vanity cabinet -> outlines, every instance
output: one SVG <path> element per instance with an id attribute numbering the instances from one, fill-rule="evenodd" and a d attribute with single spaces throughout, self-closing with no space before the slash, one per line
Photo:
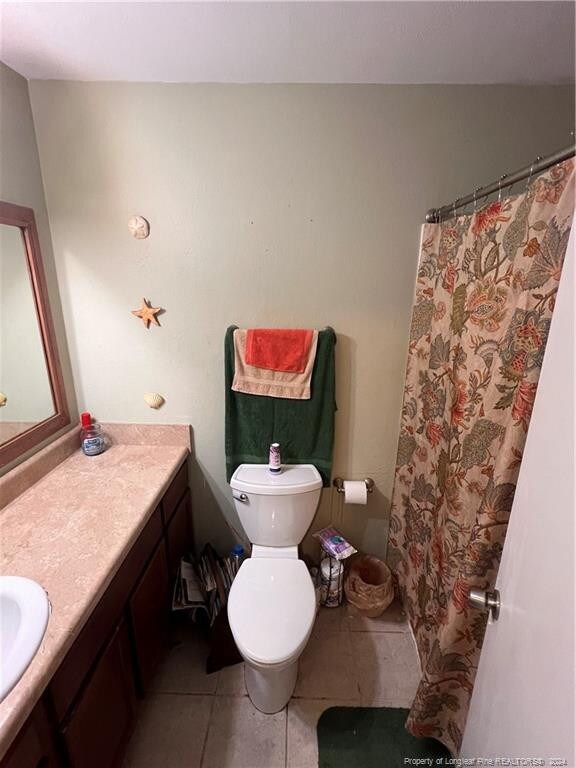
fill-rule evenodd
<path id="1" fill-rule="evenodd" d="M 83 686 L 87 681 L 107 640 L 124 615 L 131 594 L 138 586 L 141 576 L 153 554 L 163 544 L 163 529 L 160 505 L 151 516 L 98 604 L 95 608 L 49 684 L 50 697 L 58 722 L 62 722 L 73 705 L 75 699 Z"/>
<path id="2" fill-rule="evenodd" d="M 172 517 L 167 524 L 166 537 L 168 564 L 169 574 L 172 579 L 176 576 L 182 556 L 186 554 L 189 550 L 187 543 L 191 541 L 191 511 L 190 492 L 187 490 L 179 502 Z"/>
<path id="3" fill-rule="evenodd" d="M 45 701 L 41 700 L 37 705 L 22 728 L 19 734 L 2 762 L 2 768 L 59 768 L 62 764 L 58 756 L 50 723 L 46 711 Z"/>
<path id="4" fill-rule="evenodd" d="M 131 732 L 135 701 L 129 642 L 126 624 L 123 620 L 113 633 L 76 705 L 61 730 L 62 739 L 70 764 L 79 768 L 99 768 L 116 765 L 121 757 Z"/>
<path id="5" fill-rule="evenodd" d="M 159 545 L 130 599 L 129 611 L 133 633 L 135 650 L 138 694 L 142 695 L 146 692 L 165 645 L 168 626 L 167 621 L 169 614 L 170 582 L 165 547 Z"/>
<path id="6" fill-rule="evenodd" d="M 180 557 L 192 548 L 191 506 L 188 485 L 187 463 L 184 462 L 136 540 L 47 687 L 45 693 L 0 764 L 0 768 L 114 768 L 120 764 L 132 729 L 137 697 L 145 695 L 165 646 L 171 610 L 171 592 Z"/>

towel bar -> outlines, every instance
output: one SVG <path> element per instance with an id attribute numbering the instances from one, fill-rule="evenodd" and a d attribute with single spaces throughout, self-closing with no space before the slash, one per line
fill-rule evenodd
<path id="1" fill-rule="evenodd" d="M 335 333 L 333 328 L 330 326 L 326 326 L 323 328 L 319 330 L 322 331 L 331 331 Z M 235 329 L 239 328 L 239 326 L 235 324 L 232 324 L 232 325 L 227 328 L 230 328 Z"/>

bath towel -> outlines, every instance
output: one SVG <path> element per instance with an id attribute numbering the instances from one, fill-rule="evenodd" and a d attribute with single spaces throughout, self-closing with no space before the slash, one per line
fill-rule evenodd
<path id="1" fill-rule="evenodd" d="M 311 347 L 313 340 L 313 336 L 317 336 L 317 331 L 306 329 L 274 329 L 259 328 L 247 330 L 246 345 L 246 363 L 252 366 L 283 372 L 304 373 L 311 354 Z M 314 354 L 315 356 L 316 343 L 314 343 Z"/>
<path id="2" fill-rule="evenodd" d="M 282 464 L 309 463 L 315 465 L 322 477 L 324 486 L 329 486 L 332 467 L 336 403 L 335 398 L 335 352 L 336 336 L 332 328 L 318 332 L 316 358 L 312 373 L 310 400 L 304 400 L 264 397 L 233 391 L 231 387 L 235 371 L 235 361 L 233 337 L 235 326 L 231 326 L 226 332 L 225 343 L 225 444 L 227 481 L 241 463 L 267 463 L 269 446 L 273 441 L 281 444 Z"/>
<path id="3" fill-rule="evenodd" d="M 233 391 L 254 395 L 293 399 L 310 399 L 310 388 L 313 368 L 316 355 L 318 333 L 314 333 L 312 339 L 306 366 L 303 373 L 286 372 L 257 367 L 247 364 L 246 359 L 247 330 L 236 329 L 233 334 L 235 370 L 232 386 Z"/>

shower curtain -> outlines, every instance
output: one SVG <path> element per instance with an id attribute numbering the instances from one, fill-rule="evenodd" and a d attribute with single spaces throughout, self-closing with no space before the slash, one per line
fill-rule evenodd
<path id="1" fill-rule="evenodd" d="M 486 614 L 467 607 L 469 588 L 489 589 L 494 587 L 566 248 L 574 208 L 574 160 L 566 160 L 533 181 L 524 193 L 490 203 L 475 213 L 424 226 L 411 329 L 391 515 L 391 562 L 397 577 L 400 594 L 414 632 L 422 665 L 422 677 L 406 726 L 414 735 L 436 737 L 456 755 L 459 750 L 487 620 Z"/>

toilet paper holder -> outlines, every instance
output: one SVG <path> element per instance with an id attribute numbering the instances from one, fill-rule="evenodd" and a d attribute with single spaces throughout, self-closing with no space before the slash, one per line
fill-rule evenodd
<path id="1" fill-rule="evenodd" d="M 338 493 L 344 493 L 344 481 L 341 477 L 336 477 L 333 481 L 333 485 Z M 363 479 L 368 493 L 373 493 L 375 485 L 374 480 L 368 477 Z"/>

